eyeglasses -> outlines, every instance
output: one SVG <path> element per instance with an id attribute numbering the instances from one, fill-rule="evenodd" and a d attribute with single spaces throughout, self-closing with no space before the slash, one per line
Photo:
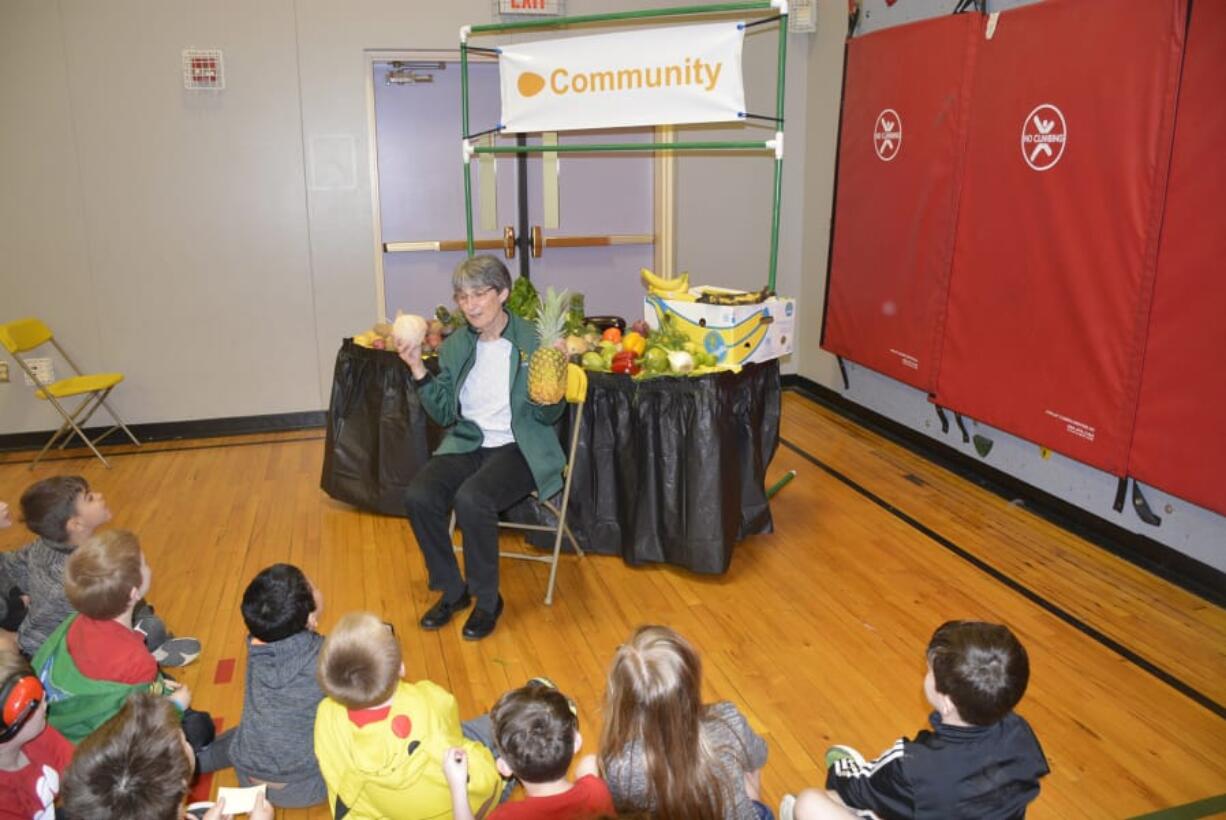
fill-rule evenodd
<path id="1" fill-rule="evenodd" d="M 468 291 L 462 291 L 458 290 L 453 293 L 455 303 L 462 306 L 475 300 L 482 299 L 496 289 L 492 286 L 486 287 Z"/>

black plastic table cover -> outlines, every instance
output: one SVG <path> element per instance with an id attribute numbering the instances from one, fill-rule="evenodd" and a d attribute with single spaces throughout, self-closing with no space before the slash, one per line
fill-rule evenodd
<path id="1" fill-rule="evenodd" d="M 772 532 L 773 524 L 765 490 L 765 472 L 778 447 L 781 398 L 778 362 L 746 366 L 740 373 L 721 373 L 698 377 L 663 377 L 637 382 L 624 375 L 591 373 L 571 493 L 568 520 L 583 547 L 597 554 L 619 554 L 630 564 L 664 562 L 702 573 L 724 573 L 728 568 L 734 543 L 749 535 Z"/>
<path id="2" fill-rule="evenodd" d="M 406 516 L 403 495 L 416 472 L 425 464 L 441 437 L 439 428 L 431 422 L 421 404 L 408 369 L 394 352 L 365 348 L 346 337 L 337 355 L 328 414 L 321 487 L 329 496 L 354 505 L 388 515 Z"/>
<path id="3" fill-rule="evenodd" d="M 777 361 L 746 366 L 740 373 L 727 372 L 698 377 L 662 377 L 637 382 L 624 375 L 590 373 L 567 520 L 584 549 L 599 554 L 617 554 L 630 564 L 664 562 L 702 573 L 725 573 L 735 543 L 749 535 L 771 532 L 773 525 L 765 490 L 765 472 L 778 446 L 781 396 Z M 363 348 L 346 339 L 337 357 L 328 419 L 322 487 L 333 498 L 389 515 L 404 516 L 402 494 L 441 437 L 441 430 L 427 419 L 407 369 L 394 353 Z M 512 517 L 524 521 L 524 509 Z"/>

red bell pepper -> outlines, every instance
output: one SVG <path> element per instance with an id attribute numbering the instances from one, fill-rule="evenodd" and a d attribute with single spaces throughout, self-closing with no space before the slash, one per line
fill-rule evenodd
<path id="1" fill-rule="evenodd" d="M 637 360 L 633 351 L 621 351 L 614 355 L 610 367 L 611 372 L 635 375 L 641 371 L 641 366 Z"/>

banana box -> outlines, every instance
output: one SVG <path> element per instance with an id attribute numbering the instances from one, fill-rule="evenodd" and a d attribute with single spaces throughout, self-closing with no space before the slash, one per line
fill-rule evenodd
<path id="1" fill-rule="evenodd" d="M 771 360 L 792 352 L 795 327 L 795 299 L 772 297 L 760 303 L 743 305 L 717 305 L 663 298 L 654 294 L 645 297 L 644 319 L 653 330 L 667 321 L 724 364 L 740 365 Z"/>

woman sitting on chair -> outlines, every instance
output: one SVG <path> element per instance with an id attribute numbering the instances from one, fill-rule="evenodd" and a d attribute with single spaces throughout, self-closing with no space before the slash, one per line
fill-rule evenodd
<path id="1" fill-rule="evenodd" d="M 561 490 L 565 459 L 553 426 L 564 410 L 564 402 L 542 407 L 529 401 L 527 386 L 529 358 L 538 345 L 533 325 L 505 309 L 512 277 L 499 259 L 488 255 L 469 258 L 458 266 L 452 276 L 455 300 L 469 326 L 450 335 L 439 348 L 439 372 L 433 376 L 423 365 L 420 346 L 400 346 L 397 351 L 412 373 L 423 407 L 438 424 L 449 429 L 439 448 L 410 484 L 405 497 L 409 520 L 425 559 L 430 588 L 443 594 L 419 621 L 422 629 L 438 630 L 475 598 L 477 604 L 463 627 L 463 638 L 476 641 L 492 633 L 504 606 L 499 589 L 498 514 L 536 490 L 541 498 L 549 498 Z M 463 534 L 467 584 L 460 572 L 453 548 L 449 524 L 452 508 Z"/>

